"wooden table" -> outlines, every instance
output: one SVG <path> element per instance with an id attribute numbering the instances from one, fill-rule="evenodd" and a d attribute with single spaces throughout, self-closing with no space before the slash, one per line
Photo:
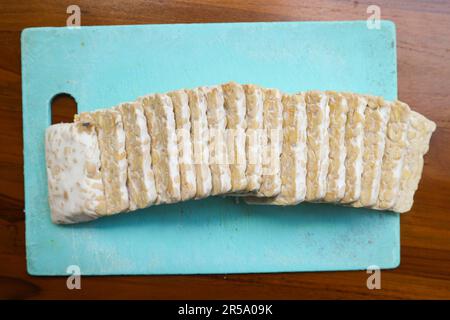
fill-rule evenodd
<path id="1" fill-rule="evenodd" d="M 177 298 L 283 298 L 287 299 L 312 298 L 338 299 L 347 298 L 408 298 L 450 298 L 450 205 L 450 129 L 450 2 L 435 0 L 426 1 L 410 0 L 391 1 L 378 0 L 382 18 L 393 20 L 397 26 L 399 98 L 405 100 L 414 108 L 436 122 L 439 127 L 433 137 L 429 153 L 426 157 L 424 172 L 413 210 L 401 218 L 401 266 L 395 270 L 381 272 L 382 290 L 368 290 L 366 286 L 367 272 L 339 272 L 239 275 L 96 277 L 82 278 L 82 290 L 67 290 L 65 277 L 31 277 L 27 275 L 25 257 L 21 98 L 20 32 L 24 27 L 47 26 L 65 26 L 67 17 L 66 8 L 73 1 L 50 1 L 46 0 L 12 1 L 0 0 L 0 298 L 92 298 L 148 298 L 152 299 Z M 365 10 L 374 1 L 341 1 L 333 0 L 309 1 L 267 1 L 263 2 L 235 0 L 229 1 L 100 1 L 78 1 L 81 11 L 81 25 L 94 25 L 205 22 L 318 20 L 360 20 L 369 17 Z"/>

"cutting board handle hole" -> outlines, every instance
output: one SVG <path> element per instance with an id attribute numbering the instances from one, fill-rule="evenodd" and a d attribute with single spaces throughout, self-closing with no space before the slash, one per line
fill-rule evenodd
<path id="1" fill-rule="evenodd" d="M 63 122 L 68 123 L 73 122 L 74 115 L 77 113 L 77 103 L 74 97 L 67 93 L 58 93 L 52 97 L 50 104 L 51 110 L 51 123 L 54 124 Z"/>

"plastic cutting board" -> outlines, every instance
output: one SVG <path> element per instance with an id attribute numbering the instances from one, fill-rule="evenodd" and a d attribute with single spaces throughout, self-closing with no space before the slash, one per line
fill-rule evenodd
<path id="1" fill-rule="evenodd" d="M 383 21 L 380 29 L 367 29 L 365 21 L 340 22 L 229 23 L 82 27 L 77 29 L 61 28 L 31 28 L 22 32 L 23 118 L 26 209 L 26 245 L 28 272 L 33 275 L 66 275 L 67 266 L 78 265 L 83 275 L 244 273 L 343 270 L 365 269 L 373 264 L 385 269 L 398 266 L 400 249 L 399 215 L 395 214 L 323 204 L 302 204 L 290 207 L 252 206 L 227 198 L 218 197 L 172 205 L 159 206 L 77 225 L 61 226 L 50 223 L 44 150 L 44 131 L 51 122 L 50 100 L 58 93 L 68 93 L 76 99 L 79 111 L 86 111 L 115 105 L 149 93 L 234 81 L 278 88 L 289 93 L 310 89 L 351 91 L 381 95 L 388 99 L 396 99 L 397 81 L 395 29 L 393 22 Z"/>

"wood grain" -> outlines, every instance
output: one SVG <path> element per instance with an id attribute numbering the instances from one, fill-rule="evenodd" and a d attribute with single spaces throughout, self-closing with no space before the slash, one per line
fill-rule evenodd
<path id="1" fill-rule="evenodd" d="M 340 299 L 344 298 L 371 299 L 450 298 L 450 208 L 448 202 L 450 198 L 450 52 L 450 2 L 437 0 L 423 1 L 414 0 L 378 1 L 383 19 L 393 20 L 397 27 L 399 97 L 409 103 L 415 109 L 437 122 L 438 128 L 432 139 L 430 151 L 426 158 L 424 172 L 413 210 L 401 219 L 402 262 L 398 269 L 382 272 L 382 290 L 370 290 L 366 288 L 367 273 L 361 272 L 292 273 L 245 275 L 87 277 L 82 279 L 82 290 L 67 290 L 65 277 L 29 277 L 26 272 L 24 229 L 24 213 L 21 102 L 20 32 L 24 27 L 43 26 L 64 26 L 67 18 L 66 9 L 74 1 L 50 1 L 46 0 L 12 1 L 0 0 L 0 298 L 40 299 L 53 298 L 71 299 L 78 298 L 149 298 L 153 299 L 176 298 L 223 298 L 281 298 L 290 299 L 307 298 Z M 327 20 L 367 19 L 366 9 L 373 1 L 340 1 L 336 0 L 302 1 L 287 0 L 283 1 L 144 1 L 83 1 L 77 0 L 82 12 L 81 23 L 87 25 L 252 21 Z"/>

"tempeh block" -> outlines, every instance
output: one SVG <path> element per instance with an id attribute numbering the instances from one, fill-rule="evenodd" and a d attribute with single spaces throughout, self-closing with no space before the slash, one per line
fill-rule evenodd
<path id="1" fill-rule="evenodd" d="M 48 175 L 48 196 L 52 222 L 59 224 L 67 224 L 88 221 L 106 215 L 106 202 L 104 192 L 104 186 L 101 174 L 101 169 L 100 151 L 95 127 L 90 123 L 62 123 L 50 126 L 46 131 L 45 142 L 47 177 Z"/>

